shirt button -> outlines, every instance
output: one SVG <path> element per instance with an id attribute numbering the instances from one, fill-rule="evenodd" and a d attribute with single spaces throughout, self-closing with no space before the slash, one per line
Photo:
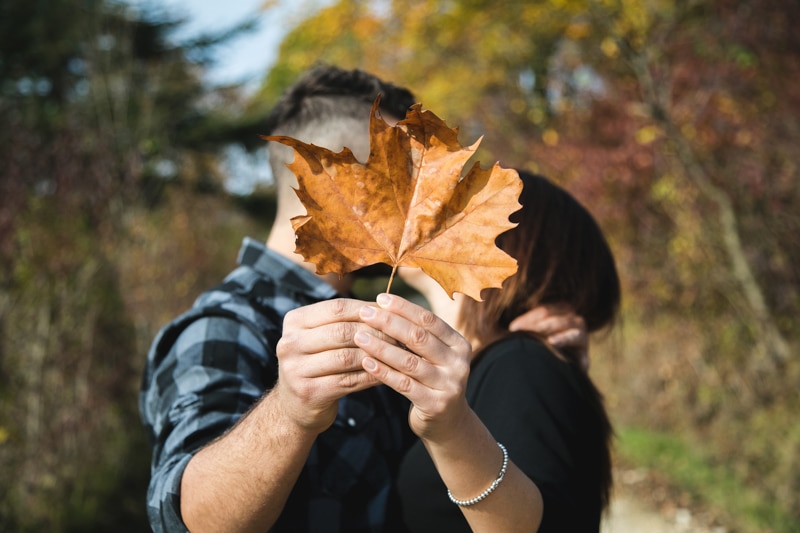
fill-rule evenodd
<path id="1" fill-rule="evenodd" d="M 351 427 L 355 427 L 356 425 L 356 420 L 353 418 L 351 417 L 347 419 L 347 424 Z"/>

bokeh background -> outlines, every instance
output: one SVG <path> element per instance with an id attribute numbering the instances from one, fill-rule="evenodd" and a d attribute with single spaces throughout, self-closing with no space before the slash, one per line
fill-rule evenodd
<path id="1" fill-rule="evenodd" d="M 691 509 L 708 526 L 743 532 L 800 531 L 800 375 L 798 317 L 800 296 L 800 3 L 783 0 L 372 0 L 265 2 L 249 15 L 215 31 L 187 31 L 187 13 L 160 3 L 101 0 L 4 0 L 0 5 L 0 532 L 148 531 L 143 507 L 150 452 L 137 415 L 137 392 L 146 351 L 158 328 L 231 269 L 243 235 L 264 238 L 275 207 L 259 127 L 281 90 L 317 61 L 362 68 L 412 88 L 422 104 L 459 129 L 463 145 L 484 136 L 477 160 L 527 168 L 548 176 L 576 195 L 600 221 L 618 257 L 624 288 L 623 318 L 612 332 L 592 340 L 592 374 L 604 392 L 616 429 L 617 493 L 629 492 L 659 508 Z M 277 34 L 279 45 L 257 78 L 221 81 L 209 75 L 241 37 L 261 27 Z"/>

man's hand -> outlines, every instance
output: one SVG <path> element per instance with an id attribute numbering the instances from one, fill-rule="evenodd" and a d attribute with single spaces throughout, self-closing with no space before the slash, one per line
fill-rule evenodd
<path id="1" fill-rule="evenodd" d="M 587 372 L 590 364 L 589 353 L 588 334 L 585 321 L 581 316 L 577 315 L 568 304 L 547 304 L 538 306 L 513 320 L 509 327 L 509 331 L 527 331 L 544 336 L 549 343 L 558 348 L 567 349 L 578 354 L 580 366 Z"/>
<path id="2" fill-rule="evenodd" d="M 283 335 L 275 349 L 279 360 L 278 383 L 232 429 L 197 453 L 186 466 L 181 483 L 181 511 L 183 520 L 191 531 L 235 531 L 245 533 L 268 530 L 279 517 L 318 435 L 332 424 L 336 416 L 339 399 L 349 393 L 376 385 L 378 381 L 362 369 L 363 354 L 352 341 L 355 333 L 369 328 L 360 321 L 357 313 L 366 303 L 353 300 L 339 299 L 310 305 L 288 313 L 284 321 Z"/>
<path id="3" fill-rule="evenodd" d="M 360 321 L 359 312 L 366 302 L 348 299 L 336 299 L 306 306 L 289 312 L 284 319 L 283 334 L 275 349 L 279 362 L 279 379 L 272 393 L 281 404 L 284 412 L 304 429 L 322 432 L 332 424 L 337 412 L 338 400 L 347 394 L 376 385 L 378 381 L 362 369 L 363 352 L 352 342 L 356 332 L 368 328 Z"/>

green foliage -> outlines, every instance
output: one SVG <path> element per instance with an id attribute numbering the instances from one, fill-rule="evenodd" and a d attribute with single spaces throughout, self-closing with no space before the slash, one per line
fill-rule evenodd
<path id="1" fill-rule="evenodd" d="M 754 487 L 738 475 L 730 463 L 720 462 L 715 456 L 713 449 L 676 434 L 664 433 L 641 428 L 627 427 L 618 431 L 617 452 L 626 461 L 667 474 L 671 481 L 683 490 L 688 490 L 693 497 L 706 505 L 723 511 L 729 523 L 737 525 L 736 531 L 757 532 L 787 533 L 797 531 L 800 526 L 800 518 L 788 514 L 777 502 Z"/>
<path id="2" fill-rule="evenodd" d="M 79 218 L 65 219 L 51 201 L 32 201 L 15 237 L 18 252 L 8 291 L 8 308 L 3 308 L 3 371 L 9 396 L 0 405 L 2 425 L 9 428 L 10 436 L 0 447 L 0 461 L 6 474 L 0 484 L 0 517 L 17 531 L 100 531 L 99 524 L 109 524 L 121 531 L 139 531 L 146 526 L 139 506 L 131 505 L 134 492 L 145 490 L 147 457 L 142 448 L 142 438 L 134 403 L 135 387 L 128 377 L 137 369 L 130 355 L 135 352 L 133 329 L 125 311 L 113 267 Z M 99 454 L 97 443 L 103 443 Z"/>

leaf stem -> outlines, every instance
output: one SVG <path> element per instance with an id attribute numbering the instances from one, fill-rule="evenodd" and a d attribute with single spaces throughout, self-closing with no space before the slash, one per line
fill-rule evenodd
<path id="1" fill-rule="evenodd" d="M 391 287 L 395 274 L 397 270 L 397 265 L 394 265 L 392 269 L 391 275 L 390 275 L 387 287 L 385 292 L 388 294 L 390 291 Z"/>

